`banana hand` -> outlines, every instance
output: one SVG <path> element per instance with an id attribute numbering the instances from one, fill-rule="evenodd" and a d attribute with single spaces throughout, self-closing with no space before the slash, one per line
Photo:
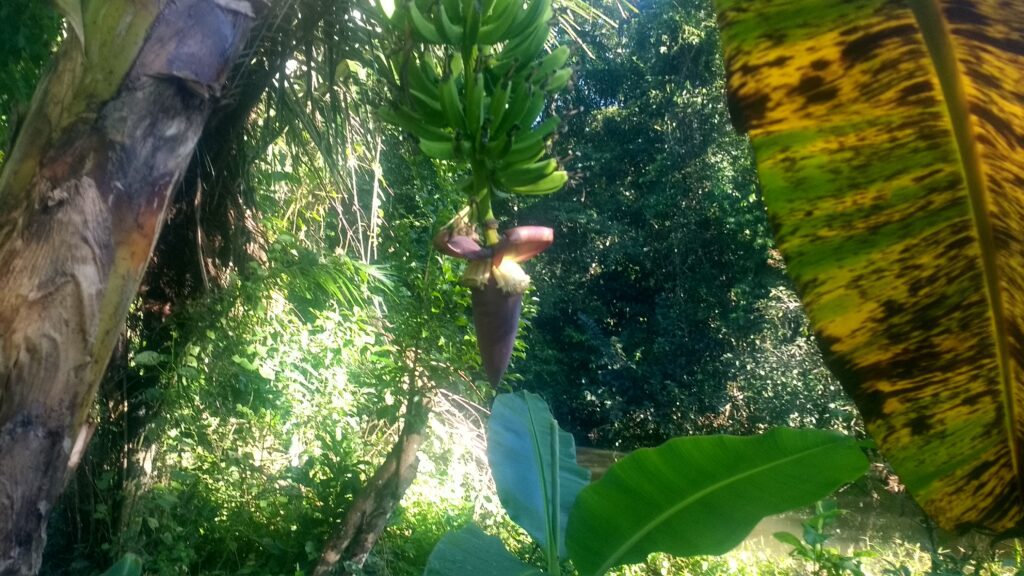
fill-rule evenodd
<path id="1" fill-rule="evenodd" d="M 568 174 L 563 169 L 552 173 L 536 183 L 530 185 L 510 188 L 509 191 L 516 194 L 525 195 L 543 195 L 550 194 L 562 188 L 568 182 Z"/>

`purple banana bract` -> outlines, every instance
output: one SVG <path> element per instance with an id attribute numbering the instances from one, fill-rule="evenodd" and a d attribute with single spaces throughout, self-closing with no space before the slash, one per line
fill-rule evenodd
<path id="1" fill-rule="evenodd" d="M 506 230 L 496 245 L 482 248 L 475 239 L 444 230 L 434 237 L 434 246 L 444 254 L 471 261 L 461 282 L 471 288 L 474 324 L 483 367 L 492 385 L 497 385 L 508 367 L 518 329 L 523 293 L 528 285 L 529 278 L 518 264 L 540 253 L 554 241 L 553 229 L 537 226 L 523 226 Z"/>
<path id="2" fill-rule="evenodd" d="M 491 384 L 495 386 L 499 383 L 509 364 L 517 333 L 522 305 L 522 294 L 506 294 L 498 288 L 492 279 L 485 287 L 472 289 L 472 297 L 473 319 L 483 368 Z"/>

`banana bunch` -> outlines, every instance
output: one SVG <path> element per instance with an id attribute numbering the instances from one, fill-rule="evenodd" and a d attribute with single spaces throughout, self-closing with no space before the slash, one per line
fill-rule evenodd
<path id="1" fill-rule="evenodd" d="M 561 188 L 568 180 L 567 174 L 548 153 L 548 143 L 559 127 L 560 118 L 544 114 L 549 97 L 567 87 L 573 71 L 566 64 L 570 52 L 564 45 L 549 52 L 545 49 L 554 12 L 549 0 L 479 0 L 411 0 L 401 21 L 407 35 L 419 41 L 393 65 L 399 91 L 393 104 L 380 110 L 380 117 L 418 137 L 421 152 L 434 159 L 465 162 L 472 170 L 461 186 L 473 205 L 486 211 L 478 216 L 491 218 L 490 209 L 492 195 L 507 193 L 529 195 L 549 194 Z"/>

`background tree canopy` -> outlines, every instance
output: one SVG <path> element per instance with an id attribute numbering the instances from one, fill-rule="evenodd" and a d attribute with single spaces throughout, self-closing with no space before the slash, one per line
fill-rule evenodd
<path id="1" fill-rule="evenodd" d="M 60 18 L 46 3 L 29 0 L 9 0 L 0 7 L 0 54 L 5 56 L 0 62 L 0 150 L 6 150 L 21 119 L 27 111 L 27 107 L 45 64 L 49 59 L 60 28 Z"/>
<path id="2" fill-rule="evenodd" d="M 575 90 L 559 106 L 576 112 L 557 145 L 579 173 L 575 187 L 522 208 L 520 220 L 544 222 L 559 231 L 558 242 L 537 266 L 539 308 L 527 338 L 529 352 L 520 366 L 526 383 L 549 394 L 559 420 L 584 440 L 602 446 L 634 447 L 657 444 L 677 434 L 721 430 L 749 432 L 771 423 L 830 426 L 851 424 L 833 381 L 821 365 L 777 254 L 773 251 L 747 143 L 732 130 L 724 98 L 724 78 L 714 18 L 707 3 L 684 8 L 672 2 L 638 3 L 641 15 L 612 30 L 594 27 L 583 38 L 595 53 L 615 56 L 581 60 Z"/>

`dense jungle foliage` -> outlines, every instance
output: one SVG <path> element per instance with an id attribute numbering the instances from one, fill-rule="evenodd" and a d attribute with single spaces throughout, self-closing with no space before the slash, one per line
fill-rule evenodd
<path id="1" fill-rule="evenodd" d="M 538 562 L 538 551 L 506 517 L 497 499 L 484 455 L 486 408 L 496 393 L 480 372 L 466 290 L 458 285 L 461 265 L 431 249 L 430 238 L 460 208 L 454 168 L 422 156 L 414 140 L 376 117 L 390 90 L 380 57 L 396 49 L 368 17 L 375 5 L 299 0 L 277 4 L 275 16 L 257 30 L 193 156 L 92 413 L 97 429 L 84 459 L 51 517 L 43 575 L 97 575 L 129 552 L 141 556 L 146 574 L 308 574 L 360 491 L 402 435 L 403 422 L 423 403 L 431 413 L 415 479 L 364 566 L 348 566 L 352 574 L 419 575 L 441 535 L 474 519 L 528 562 Z M 575 74 L 570 88 L 551 105 L 566 120 L 553 148 L 573 175 L 566 189 L 548 198 L 509 198 L 498 208 L 516 224 L 543 224 L 557 230 L 554 247 L 527 265 L 533 281 L 506 387 L 537 392 L 580 446 L 619 451 L 654 445 L 681 434 L 757 432 L 780 425 L 860 432 L 856 414 L 823 364 L 771 238 L 747 141 L 730 125 L 718 33 L 708 1 L 595 2 L 596 13 L 569 2 L 558 7 L 560 41 L 572 46 Z M 65 32 L 54 12 L 37 0 L 3 0 L 0 11 L 0 142 L 15 135 L 34 87 Z M 749 549 L 735 557 L 680 560 L 656 555 L 623 574 L 859 574 L 861 559 L 823 546 L 836 515 L 820 506 L 800 538 L 782 539 L 796 551 L 792 558 Z M 904 541 L 879 563 L 893 574 L 989 569 L 1000 562 L 985 552 L 957 555 L 932 542 L 931 555 Z M 899 498 L 865 482 L 866 498 Z"/>

